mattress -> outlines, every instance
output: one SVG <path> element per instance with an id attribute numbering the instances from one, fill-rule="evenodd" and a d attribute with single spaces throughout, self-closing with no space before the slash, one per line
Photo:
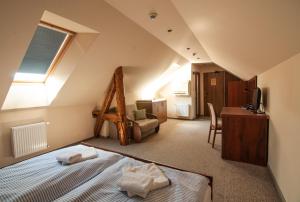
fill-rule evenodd
<path id="1" fill-rule="evenodd" d="M 98 157 L 94 159 L 89 160 L 71 165 L 64 166 L 57 162 L 55 157 L 58 153 L 68 151 L 80 151 L 87 147 L 83 145 L 78 145 L 55 151 L 0 169 L 0 201 L 101 201 L 194 201 L 205 202 L 210 201 L 210 192 L 209 179 L 205 176 L 161 166 L 160 167 L 172 182 L 170 186 L 150 192 L 145 200 L 137 196 L 130 198 L 125 193 L 120 191 L 117 185 L 117 181 L 121 176 L 121 171 L 122 167 L 130 165 L 130 166 L 141 165 L 145 163 L 116 153 L 97 149 Z"/>

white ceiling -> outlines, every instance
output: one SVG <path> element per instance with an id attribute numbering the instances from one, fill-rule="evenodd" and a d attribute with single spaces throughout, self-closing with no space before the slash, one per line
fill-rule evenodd
<path id="1" fill-rule="evenodd" d="M 174 6 L 171 1 L 167 0 L 121 0 L 106 0 L 107 4 L 108 3 L 118 10 L 130 19 L 149 32 L 167 45 L 175 51 L 187 59 L 191 62 L 199 63 L 200 62 L 211 62 L 211 61 L 201 44 L 196 38 L 193 33 L 187 25 L 179 14 Z M 156 11 L 158 14 L 155 20 L 150 20 L 149 13 L 152 11 Z M 171 33 L 167 32 L 168 28 L 173 30 Z M 192 53 L 196 53 L 195 57 Z M 185 49 L 190 47 L 190 50 Z"/>
<path id="2" fill-rule="evenodd" d="M 124 0 L 105 0 L 122 13 L 151 33 L 177 52 L 192 62 L 199 62 L 192 56 L 192 52 L 197 52 L 202 60 L 200 62 L 206 62 L 211 59 L 214 62 L 244 79 L 248 79 L 255 75 L 259 74 L 300 52 L 300 0 L 253 0 L 249 1 L 231 0 L 222 1 L 200 0 Z M 152 10 L 158 11 L 158 18 L 154 21 L 150 20 L 148 14 Z M 175 31 L 171 33 L 166 32 L 169 27 Z M 192 49 L 192 51 L 185 50 L 189 45 Z"/>

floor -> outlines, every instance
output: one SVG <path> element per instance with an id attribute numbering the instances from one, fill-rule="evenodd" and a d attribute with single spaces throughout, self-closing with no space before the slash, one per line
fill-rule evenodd
<path id="1" fill-rule="evenodd" d="M 117 140 L 100 138 L 89 140 L 88 143 L 108 149 L 125 153 L 135 156 L 192 171 L 204 173 L 213 176 L 214 182 L 214 202 L 226 201 L 239 202 L 271 202 L 280 201 L 268 170 L 266 167 L 256 166 L 244 163 L 223 160 L 221 157 L 221 135 L 217 135 L 215 149 L 212 148 L 207 142 L 209 124 L 209 120 L 196 120 L 194 121 L 169 119 L 167 122 L 162 124 L 159 133 L 148 137 L 142 143 L 136 144 L 131 144 L 127 146 L 120 146 Z"/>

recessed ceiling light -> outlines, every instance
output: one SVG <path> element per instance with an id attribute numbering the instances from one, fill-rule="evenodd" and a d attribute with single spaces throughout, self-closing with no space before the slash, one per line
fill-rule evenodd
<path id="1" fill-rule="evenodd" d="M 154 20 L 158 15 L 159 14 L 155 11 L 151 11 L 149 14 L 151 20 Z"/>
<path id="2" fill-rule="evenodd" d="M 188 48 L 185 49 L 190 50 L 189 46 Z"/>
<path id="3" fill-rule="evenodd" d="M 193 53 L 193 57 L 194 56 L 198 53 Z"/>
<path id="4" fill-rule="evenodd" d="M 201 60 L 199 59 L 201 58 L 197 57 L 198 60 Z"/>
<path id="5" fill-rule="evenodd" d="M 169 32 L 169 33 L 173 31 L 172 29 L 168 29 L 167 32 Z"/>

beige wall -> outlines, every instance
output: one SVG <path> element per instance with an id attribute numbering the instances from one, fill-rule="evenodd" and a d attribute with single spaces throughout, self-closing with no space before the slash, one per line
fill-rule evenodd
<path id="1" fill-rule="evenodd" d="M 174 90 L 178 90 L 178 85 L 180 86 L 184 84 L 190 83 L 191 79 L 191 64 L 186 64 L 188 65 L 181 66 L 180 68 L 173 72 L 169 72 L 167 76 L 171 77 L 169 81 L 159 90 L 157 94 L 158 98 L 165 98 L 167 101 L 167 116 L 170 118 L 176 118 L 193 119 L 192 103 L 192 99 L 191 95 L 186 95 L 182 96 L 176 95 L 174 94 Z M 189 109 L 190 109 L 188 117 L 178 117 L 176 114 L 176 105 L 179 104 L 185 104 L 189 105 Z"/>
<path id="2" fill-rule="evenodd" d="M 299 133 L 300 129 L 300 87 L 299 83 L 300 67 L 300 53 L 274 67 L 266 72 L 258 76 L 258 85 L 262 88 L 266 112 L 270 115 L 269 138 L 269 159 L 268 163 L 275 178 L 284 196 L 286 201 L 300 201 L 300 194 L 299 190 L 300 184 L 300 176 L 299 172 L 300 164 L 300 149 L 299 145 L 300 141 L 300 137 Z"/>
<path id="3" fill-rule="evenodd" d="M 92 117 L 91 113 L 95 105 L 80 105 L 78 106 L 62 107 L 40 108 L 24 110 L 18 110 L 2 112 L 0 114 L 0 167 L 17 161 L 22 160 L 23 159 L 13 159 L 12 155 L 11 144 L 11 127 L 19 125 L 39 122 L 43 121 L 50 122 L 50 125 L 47 126 L 48 140 L 49 150 L 51 150 L 86 139 L 93 136 L 94 119 Z"/>
<path id="4" fill-rule="evenodd" d="M 200 112 L 201 115 L 204 115 L 204 82 L 203 77 L 204 79 L 204 73 L 219 71 L 225 71 L 224 69 L 213 63 L 205 63 L 203 64 L 193 64 L 192 67 L 192 72 L 199 72 L 200 74 Z M 195 95 L 195 91 L 192 91 L 193 109 L 194 117 L 195 115 Z M 192 77 L 192 78 L 193 90 L 194 88 L 194 77 Z"/>

